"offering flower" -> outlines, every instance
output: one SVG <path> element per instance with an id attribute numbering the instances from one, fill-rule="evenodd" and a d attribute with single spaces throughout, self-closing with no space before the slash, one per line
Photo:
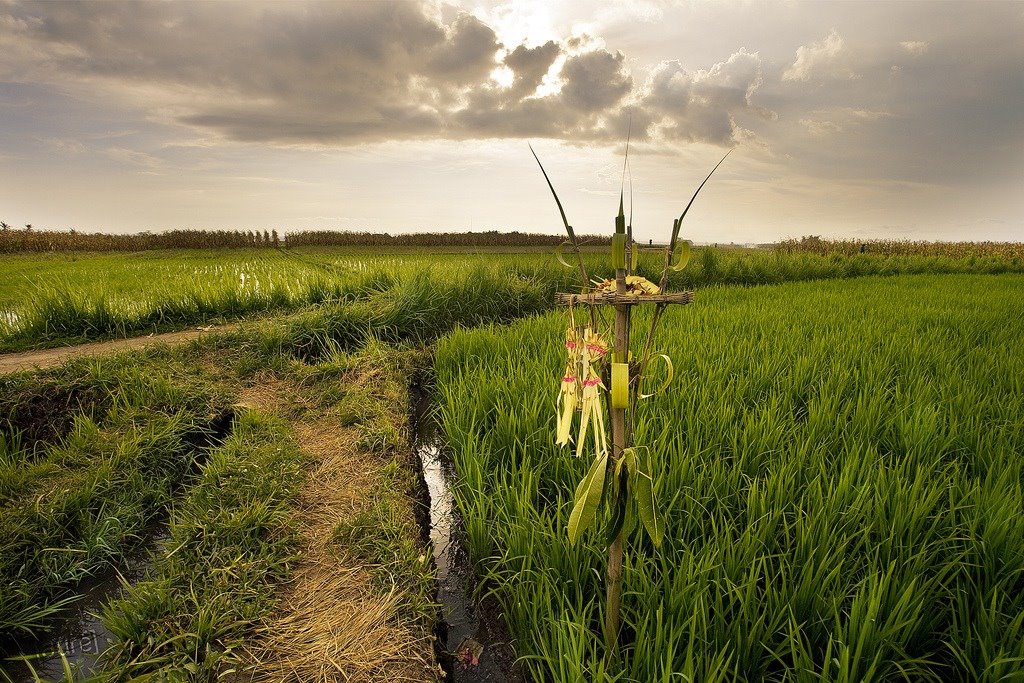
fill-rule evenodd
<path id="1" fill-rule="evenodd" d="M 579 405 L 581 394 L 582 382 L 580 375 L 582 361 L 583 345 L 574 327 L 570 326 L 566 332 L 567 365 L 562 378 L 561 387 L 556 408 L 558 415 L 556 433 L 556 444 L 560 446 L 568 445 L 570 433 L 574 415 Z"/>

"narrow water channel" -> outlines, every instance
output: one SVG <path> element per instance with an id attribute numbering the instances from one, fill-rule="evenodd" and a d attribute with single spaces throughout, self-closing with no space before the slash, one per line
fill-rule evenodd
<path id="1" fill-rule="evenodd" d="M 105 628 L 99 616 L 104 606 L 121 595 L 125 587 L 143 580 L 153 567 L 153 561 L 169 534 L 169 516 L 167 510 L 160 510 L 138 534 L 138 539 L 126 553 L 64 591 L 64 595 L 75 599 L 47 622 L 47 631 L 35 637 L 23 637 L 0 643 L 0 683 L 34 683 L 38 681 L 68 681 L 66 667 L 70 669 L 72 681 L 87 678 L 101 672 L 103 662 L 102 655 L 114 642 L 113 634 Z M 200 430 L 187 436 L 196 457 L 192 465 L 194 473 L 198 473 L 212 450 L 220 445 L 231 432 L 234 416 L 233 410 L 225 410 L 211 419 L 206 430 Z M 179 492 L 184 480 L 175 487 Z"/>
<path id="2" fill-rule="evenodd" d="M 442 665 L 452 683 L 517 683 L 524 680 L 514 663 L 515 654 L 509 643 L 510 639 L 496 603 L 488 601 L 481 605 L 473 601 L 474 576 L 471 562 L 462 541 L 462 525 L 455 502 L 453 490 L 456 480 L 456 474 L 431 408 L 431 389 L 429 378 L 419 376 L 414 383 L 410 393 L 414 402 L 412 421 L 415 448 L 420 460 L 422 472 L 430 497 L 430 537 L 437 578 L 437 601 L 440 605 L 442 622 L 439 635 L 442 651 Z"/>
<path id="3" fill-rule="evenodd" d="M 66 681 L 65 662 L 76 680 L 98 673 L 101 668 L 101 655 L 113 642 L 113 636 L 104 626 L 98 615 L 106 603 L 120 596 L 124 584 L 133 584 L 142 579 L 151 566 L 152 553 L 159 543 L 166 538 L 166 518 L 148 524 L 143 533 L 143 541 L 127 554 L 115 565 L 107 567 L 81 581 L 74 589 L 77 599 L 66 607 L 64 611 L 50 622 L 51 628 L 46 634 L 39 637 L 20 640 L 0 655 L 0 681 L 15 683 L 32 683 L 36 681 Z"/>

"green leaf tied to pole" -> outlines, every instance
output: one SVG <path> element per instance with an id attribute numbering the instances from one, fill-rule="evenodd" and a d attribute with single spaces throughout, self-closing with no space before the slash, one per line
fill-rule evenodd
<path id="1" fill-rule="evenodd" d="M 622 269 L 626 268 L 626 258 L 625 253 L 627 237 L 624 233 L 615 233 L 612 237 L 612 264 L 614 269 Z"/>
<path id="2" fill-rule="evenodd" d="M 630 113 L 629 126 L 627 133 L 626 145 L 623 165 L 622 180 L 620 184 L 620 203 L 619 212 L 615 222 L 615 232 L 623 234 L 626 232 L 626 221 L 624 211 L 624 190 L 628 161 L 629 147 L 631 132 L 631 115 Z M 631 215 L 632 213 L 632 200 L 631 202 Z"/>
<path id="3" fill-rule="evenodd" d="M 650 453 L 646 452 L 641 455 L 637 455 L 632 461 L 636 467 L 632 477 L 633 483 L 640 520 L 655 546 L 660 546 L 664 535 L 665 527 L 664 521 L 659 511 L 655 500 L 652 474 L 653 470 Z"/>
<path id="4" fill-rule="evenodd" d="M 582 282 L 582 292 L 590 290 L 590 281 L 576 235 L 568 221 L 563 207 L 550 179 L 532 146 L 528 145 L 532 154 L 537 162 L 555 201 L 572 248 L 577 257 L 578 267 Z M 597 329 L 597 317 L 594 308 L 590 307 L 589 314 L 592 329 Z M 557 249 L 556 254 L 560 262 L 565 263 Z"/>
<path id="5" fill-rule="evenodd" d="M 571 544 L 575 545 L 584 532 L 594 524 L 598 508 L 602 499 L 608 456 L 606 452 L 594 460 L 587 474 L 577 487 L 574 499 L 574 504 L 570 517 L 568 527 L 568 533 Z"/>
<path id="6" fill-rule="evenodd" d="M 678 222 L 674 223 L 672 236 L 671 237 L 670 246 L 673 251 L 677 241 L 679 229 L 687 213 L 692 206 L 696 198 L 701 190 L 717 169 L 725 160 L 733 150 L 731 148 L 722 158 L 711 171 L 702 183 L 698 187 L 680 216 Z"/>
<path id="7" fill-rule="evenodd" d="M 628 408 L 629 364 L 624 362 L 613 362 L 611 365 L 611 407 L 614 409 L 624 409 Z"/>
<path id="8" fill-rule="evenodd" d="M 574 268 L 577 266 L 574 266 L 564 259 L 563 251 L 567 243 L 571 245 L 567 240 L 561 243 L 556 247 L 554 252 L 555 256 L 559 263 L 568 268 Z"/>
<path id="9" fill-rule="evenodd" d="M 539 166 L 556 203 L 558 209 L 570 242 L 578 258 L 578 265 L 581 275 L 584 289 L 589 287 L 590 280 L 581 254 L 579 250 L 578 242 L 573 229 L 569 223 L 561 203 L 547 173 L 531 145 L 529 145 L 530 150 Z"/>
<path id="10" fill-rule="evenodd" d="M 667 374 L 665 379 L 657 390 L 651 393 L 642 394 L 638 395 L 640 399 L 646 399 L 662 393 L 665 391 L 673 379 L 674 373 L 674 368 L 670 357 L 665 354 L 660 354 L 654 357 L 662 359 L 665 362 Z"/>
<path id="11" fill-rule="evenodd" d="M 679 252 L 674 262 L 670 265 L 670 269 L 674 272 L 677 272 L 683 270 L 689 262 L 691 255 L 691 245 L 688 240 L 684 240 L 679 243 Z"/>

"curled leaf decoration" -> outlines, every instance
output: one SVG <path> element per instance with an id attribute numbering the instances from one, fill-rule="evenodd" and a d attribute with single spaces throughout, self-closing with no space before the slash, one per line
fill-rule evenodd
<path id="1" fill-rule="evenodd" d="M 554 253 L 556 258 L 560 264 L 568 268 L 574 268 L 577 267 L 570 263 L 564 258 L 563 253 L 564 250 L 567 245 L 571 247 L 573 245 L 567 240 L 559 244 L 555 249 Z"/>
<path id="2" fill-rule="evenodd" d="M 665 354 L 659 354 L 653 358 L 660 358 L 666 363 L 666 377 L 657 390 L 651 393 L 641 394 L 639 398 L 644 399 L 655 396 L 664 392 L 673 380 L 674 374 L 674 367 L 670 357 Z"/>
<path id="3" fill-rule="evenodd" d="M 683 240 L 679 245 L 677 249 L 677 255 L 674 262 L 670 265 L 670 269 L 674 272 L 682 271 L 688 263 L 691 257 L 691 245 L 689 241 Z"/>

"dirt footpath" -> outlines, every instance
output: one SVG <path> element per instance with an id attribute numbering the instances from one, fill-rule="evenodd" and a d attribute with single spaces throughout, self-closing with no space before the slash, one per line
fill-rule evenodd
<path id="1" fill-rule="evenodd" d="M 375 585 L 373 567 L 350 553 L 334 533 L 339 523 L 376 504 L 374 489 L 387 481 L 386 472 L 394 463 L 392 455 L 358 447 L 359 427 L 343 427 L 336 406 L 320 407 L 301 383 L 268 379 L 242 392 L 240 405 L 289 420 L 296 440 L 309 459 L 309 471 L 299 496 L 301 552 L 291 569 L 289 579 L 277 588 L 277 605 L 243 649 L 245 661 L 230 681 L 241 683 L 369 683 L 380 681 L 410 683 L 436 683 L 444 674 L 435 664 L 432 633 L 403 621 L 404 601 L 410 597 L 395 583 L 388 589 Z M 407 529 L 416 530 L 412 501 L 405 500 L 389 513 L 408 518 Z M 352 386 L 375 381 L 372 373 L 351 376 Z M 423 548 L 422 560 L 430 550 Z"/>
<path id="2" fill-rule="evenodd" d="M 55 366 L 77 357 L 102 355 L 125 350 L 140 349 L 153 344 L 167 344 L 171 345 L 183 343 L 207 334 L 230 331 L 239 328 L 239 323 L 225 325 L 205 327 L 139 337 L 88 343 L 79 345 L 5 354 L 0 354 L 0 375 L 15 372 Z"/>

